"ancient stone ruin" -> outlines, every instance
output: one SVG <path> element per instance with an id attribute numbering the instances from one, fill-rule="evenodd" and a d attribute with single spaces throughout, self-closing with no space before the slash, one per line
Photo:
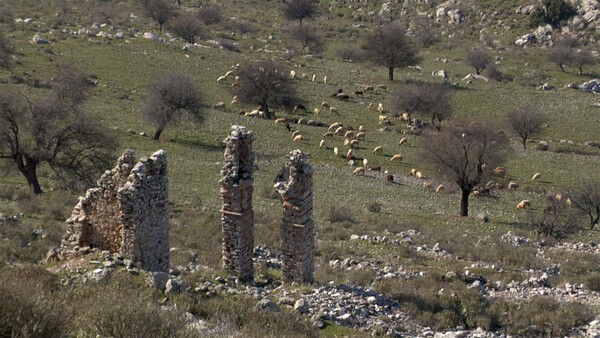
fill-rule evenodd
<path id="1" fill-rule="evenodd" d="M 284 210 L 280 233 L 282 270 L 284 280 L 290 282 L 313 283 L 315 243 L 315 230 L 312 218 L 313 201 L 312 188 L 312 181 L 313 169 L 308 162 L 308 156 L 299 150 L 295 150 L 290 153 L 284 166 L 276 177 L 274 186 L 281 197 Z"/>
<path id="2" fill-rule="evenodd" d="M 129 259 L 142 269 L 150 271 L 169 271 L 169 224 L 168 191 L 166 152 L 160 149 L 149 157 L 144 157 L 136 164 L 134 151 L 126 150 L 118 160 L 116 167 L 104 173 L 97 182 L 97 187 L 88 190 L 75 207 L 67 223 L 66 232 L 56 256 L 61 257 L 70 256 L 89 251 L 89 247 L 121 254 L 124 258 Z"/>
<path id="3" fill-rule="evenodd" d="M 253 186 L 253 174 L 255 163 L 255 156 L 252 150 L 252 143 L 255 137 L 252 132 L 241 126 L 232 126 L 230 135 L 224 141 L 226 145 L 222 170 L 221 169 L 220 189 L 222 200 L 222 232 L 223 236 L 222 253 L 223 268 L 237 275 L 241 281 L 253 281 L 253 255 L 254 237 L 253 233 L 254 227 L 254 218 L 252 202 Z"/>

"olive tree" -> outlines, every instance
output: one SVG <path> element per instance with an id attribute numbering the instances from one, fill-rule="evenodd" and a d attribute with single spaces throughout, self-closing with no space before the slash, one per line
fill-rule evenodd
<path id="1" fill-rule="evenodd" d="M 593 182 L 586 182 L 574 190 L 570 193 L 572 205 L 575 208 L 579 210 L 589 217 L 589 221 L 590 229 L 593 229 L 595 225 L 600 222 L 600 181 L 595 181 Z"/>
<path id="2" fill-rule="evenodd" d="M 297 101 L 295 91 L 289 76 L 282 66 L 271 60 L 262 60 L 254 62 L 249 62 L 242 65 L 236 73 L 239 78 L 232 88 L 233 93 L 242 102 L 260 105 L 260 110 L 264 112 L 264 118 L 271 119 L 272 115 L 269 109 L 270 106 L 291 106 Z"/>
<path id="3" fill-rule="evenodd" d="M 547 59 L 555 64 L 559 67 L 561 71 L 565 72 L 564 66 L 573 63 L 575 53 L 574 49 L 577 45 L 577 41 L 572 38 L 565 38 L 556 42 L 552 48 L 550 48 L 546 56 Z"/>
<path id="4" fill-rule="evenodd" d="M 92 117 L 79 108 L 85 97 L 84 93 L 87 85 L 82 76 L 71 69 L 64 68 L 56 75 L 51 92 L 36 98 L 26 95 L 15 89 L 3 90 L 0 94 L 0 160 L 7 161 L 25 177 L 29 186 L 34 194 L 42 194 L 42 190 L 38 176 L 38 169 L 45 164 L 55 173 L 55 177 L 71 185 L 82 183 L 89 185 L 93 184 L 95 178 L 109 166 L 113 159 L 113 153 L 116 146 L 115 139 Z"/>
<path id="5" fill-rule="evenodd" d="M 168 28 L 176 35 L 180 37 L 185 41 L 193 45 L 196 42 L 196 38 L 202 36 L 204 27 L 203 24 L 195 13 L 191 12 L 183 12 L 178 15 L 169 21 Z"/>
<path id="6" fill-rule="evenodd" d="M 301 27 L 304 19 L 309 19 L 314 17 L 318 13 L 317 2 L 316 0 L 283 0 L 282 12 L 284 17 L 289 20 L 298 20 Z"/>
<path id="7" fill-rule="evenodd" d="M 156 129 L 153 136 L 153 140 L 159 140 L 162 133 L 168 125 L 180 121 L 185 112 L 191 117 L 194 122 L 201 122 L 203 117 L 203 102 L 202 95 L 196 86 L 192 78 L 184 74 L 173 72 L 166 72 L 153 80 L 149 85 L 147 91 L 147 97 L 141 109 L 142 118 L 148 122 L 152 123 Z"/>
<path id="8" fill-rule="evenodd" d="M 388 77 L 391 82 L 394 78 L 394 70 L 397 68 L 402 68 L 415 65 L 420 61 L 414 48 L 409 40 L 407 39 L 405 30 L 399 25 L 393 23 L 377 27 L 374 31 L 365 38 L 362 48 L 364 55 L 364 59 L 378 65 L 385 66 L 388 70 Z"/>
<path id="9" fill-rule="evenodd" d="M 9 66 L 9 63 L 11 59 L 11 55 L 14 53 L 12 45 L 11 45 L 6 37 L 3 33 L 4 32 L 0 31 L 0 67 L 4 67 L 5 68 Z"/>
<path id="10" fill-rule="evenodd" d="M 165 23 L 174 16 L 175 12 L 170 3 L 165 0 L 139 0 L 140 4 L 145 15 L 151 18 L 156 21 L 159 25 L 159 31 L 162 32 L 162 28 Z"/>
<path id="11" fill-rule="evenodd" d="M 508 123 L 512 129 L 521 139 L 523 149 L 526 149 L 526 143 L 529 137 L 540 134 L 543 130 L 546 119 L 535 107 L 530 106 L 526 106 L 510 111 L 506 117 Z"/>
<path id="12" fill-rule="evenodd" d="M 389 101 L 389 106 L 391 110 L 400 113 L 407 112 L 409 117 L 410 122 L 414 113 L 418 113 L 425 117 L 430 118 L 432 124 L 440 123 L 448 118 L 452 115 L 452 108 L 450 100 L 450 89 L 447 85 L 422 82 L 409 82 L 398 86 L 395 91 L 391 93 Z"/>
<path id="13" fill-rule="evenodd" d="M 509 147 L 505 136 L 501 133 L 497 132 L 487 123 L 476 121 L 470 122 L 463 120 L 450 121 L 439 131 L 431 131 L 422 137 L 420 143 L 420 161 L 440 179 L 456 183 L 461 190 L 460 211 L 460 216 L 468 216 L 469 196 L 475 187 L 487 178 L 492 176 L 494 168 L 502 164 L 505 160 Z"/>
<path id="14" fill-rule="evenodd" d="M 487 51 L 480 49 L 474 49 L 469 52 L 466 57 L 465 62 L 468 65 L 476 69 L 476 74 L 479 75 L 487 66 L 493 62 L 492 57 Z"/>

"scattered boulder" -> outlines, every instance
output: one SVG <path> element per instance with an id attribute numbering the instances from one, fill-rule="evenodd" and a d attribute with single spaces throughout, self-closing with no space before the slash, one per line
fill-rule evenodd
<path id="1" fill-rule="evenodd" d="M 165 272 L 150 272 L 146 279 L 147 284 L 151 287 L 155 288 L 164 292 L 166 287 L 168 276 Z"/>
<path id="2" fill-rule="evenodd" d="M 166 282 L 165 289 L 165 294 L 175 294 L 183 292 L 187 287 L 187 285 L 182 281 L 175 279 L 170 279 Z"/>
<path id="3" fill-rule="evenodd" d="M 31 42 L 34 44 L 49 44 L 49 41 L 45 38 L 39 35 L 40 34 L 35 34 L 32 39 Z"/>
<path id="4" fill-rule="evenodd" d="M 256 305 L 256 308 L 261 311 L 267 311 L 280 312 L 281 310 L 280 306 L 276 303 L 268 298 L 263 298 L 265 299 L 261 299 Z"/>
<path id="5" fill-rule="evenodd" d="M 547 83 L 542 84 L 541 86 L 537 87 L 537 89 L 545 91 L 550 91 L 555 89 L 555 87 Z"/>
<path id="6" fill-rule="evenodd" d="M 305 300 L 301 298 L 294 303 L 294 309 L 299 312 L 299 313 L 304 314 L 308 313 L 309 309 L 309 305 Z"/>
<path id="7" fill-rule="evenodd" d="M 515 45 L 517 45 L 519 47 L 524 47 L 528 45 L 532 45 L 536 41 L 536 37 L 532 34 L 526 34 L 515 40 Z"/>
<path id="8" fill-rule="evenodd" d="M 475 74 L 469 74 L 463 78 L 463 81 L 476 80 L 481 80 L 485 82 L 487 82 L 490 80 L 486 77 L 481 75 Z"/>

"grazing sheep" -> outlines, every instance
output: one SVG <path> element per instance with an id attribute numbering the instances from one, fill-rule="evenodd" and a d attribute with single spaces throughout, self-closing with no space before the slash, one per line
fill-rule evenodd
<path id="1" fill-rule="evenodd" d="M 332 124 L 331 124 L 328 129 L 329 132 L 334 132 L 338 128 L 343 126 L 340 122 L 336 122 Z"/>
<path id="2" fill-rule="evenodd" d="M 380 124 L 384 124 L 384 123 L 388 122 L 387 115 L 379 115 L 378 120 Z"/>
<path id="3" fill-rule="evenodd" d="M 345 132 L 344 137 L 350 139 L 354 138 L 355 134 L 354 135 L 354 131 L 350 130 Z"/>
<path id="4" fill-rule="evenodd" d="M 356 135 L 356 139 L 359 140 L 365 140 L 365 135 L 367 134 L 363 131 L 364 132 L 358 132 Z"/>
<path id="5" fill-rule="evenodd" d="M 338 109 L 334 107 L 330 107 L 329 110 L 330 112 L 335 114 L 339 114 L 339 110 Z"/>
<path id="6" fill-rule="evenodd" d="M 228 78 L 225 76 L 219 76 L 217 80 L 217 82 L 222 82 L 226 80 Z"/>
<path id="7" fill-rule="evenodd" d="M 387 88 L 387 86 L 385 85 L 379 84 L 381 85 L 377 85 L 378 90 L 379 89 L 386 90 Z"/>
<path id="8" fill-rule="evenodd" d="M 374 154 L 382 154 L 383 148 L 383 146 L 377 146 L 377 148 L 376 146 L 372 152 Z"/>
<path id="9" fill-rule="evenodd" d="M 401 139 L 400 140 L 398 144 L 401 145 L 405 144 L 407 142 L 407 138 L 405 137 Z"/>
<path id="10" fill-rule="evenodd" d="M 354 159 L 355 157 L 353 153 L 352 149 L 349 149 L 346 155 L 346 160 L 348 160 L 349 161 Z"/>
<path id="11" fill-rule="evenodd" d="M 294 113 L 298 110 L 303 110 L 306 114 L 307 110 L 307 109 L 305 105 L 301 104 L 296 104 L 293 109 L 292 113 Z"/>
<path id="12" fill-rule="evenodd" d="M 345 146 L 349 146 L 351 141 L 351 140 L 346 138 L 345 140 L 344 138 L 344 142 L 343 145 Z"/>
<path id="13" fill-rule="evenodd" d="M 221 101 L 221 102 L 216 103 L 214 107 L 219 109 L 224 108 L 225 108 L 225 103 Z"/>
<path id="14" fill-rule="evenodd" d="M 401 121 L 406 122 L 408 122 L 410 119 L 409 114 L 406 112 L 404 112 L 403 114 L 402 112 Z"/>
<path id="15" fill-rule="evenodd" d="M 358 174 L 359 174 L 359 173 L 364 175 L 364 169 L 366 168 L 362 167 L 358 167 L 353 171 L 353 175 Z"/>
<path id="16" fill-rule="evenodd" d="M 383 105 L 382 103 L 378 103 L 377 111 L 381 113 L 384 111 Z"/>
<path id="17" fill-rule="evenodd" d="M 516 190 L 518 188 L 518 184 L 514 181 L 510 181 L 508 184 L 507 188 L 510 190 Z"/>
<path id="18" fill-rule="evenodd" d="M 328 76 L 327 75 L 323 77 L 323 82 L 326 86 L 328 83 Z"/>
<path id="19" fill-rule="evenodd" d="M 293 81 L 296 77 L 296 72 L 293 70 L 291 70 L 290 73 L 290 77 Z"/>
<path id="20" fill-rule="evenodd" d="M 306 73 L 302 73 L 301 78 L 302 76 L 302 79 L 306 80 L 308 77 Z"/>
<path id="21" fill-rule="evenodd" d="M 319 116 L 321 112 L 322 111 L 318 108 L 314 108 L 313 111 L 316 116 Z"/>
<path id="22" fill-rule="evenodd" d="M 535 173 L 532 177 L 531 180 L 534 181 L 536 180 L 539 181 L 541 177 L 541 173 L 537 172 L 539 173 Z"/>
<path id="23" fill-rule="evenodd" d="M 428 189 L 432 188 L 431 187 L 431 182 L 427 181 L 423 182 L 423 188 Z"/>
<path id="24" fill-rule="evenodd" d="M 295 130 L 292 134 L 292 138 L 293 138 L 298 135 L 302 133 L 298 130 Z"/>
<path id="25" fill-rule="evenodd" d="M 323 137 L 333 137 L 334 135 L 334 133 L 332 132 L 327 132 L 325 133 L 324 133 Z"/>
<path id="26" fill-rule="evenodd" d="M 237 96 L 237 95 L 233 97 L 230 103 L 230 105 L 234 105 L 238 103 L 239 102 Z"/>
<path id="27" fill-rule="evenodd" d="M 402 161 L 402 155 L 400 154 L 394 154 L 390 160 L 391 161 Z"/>
<path id="28" fill-rule="evenodd" d="M 443 191 L 445 187 L 443 186 L 445 185 L 441 184 L 437 186 L 435 190 L 436 193 L 439 193 Z"/>
<path id="29" fill-rule="evenodd" d="M 325 101 L 324 100 L 321 104 L 323 108 L 328 109 L 332 108 L 331 107 L 329 103 Z"/>
<path id="30" fill-rule="evenodd" d="M 279 118 L 275 119 L 274 123 L 277 124 L 284 124 L 286 123 L 286 119 L 284 118 Z"/>
<path id="31" fill-rule="evenodd" d="M 312 82 L 316 82 L 317 76 L 316 74 L 313 74 L 312 78 Z"/>
<path id="32" fill-rule="evenodd" d="M 369 102 L 366 107 L 367 109 L 371 109 L 373 105 L 373 103 L 371 102 Z"/>
<path id="33" fill-rule="evenodd" d="M 363 89 L 364 92 L 372 91 L 371 92 L 374 90 L 374 87 L 372 86 L 365 86 Z"/>
<path id="34" fill-rule="evenodd" d="M 359 132 L 366 132 L 366 130 L 364 126 L 362 125 L 360 125 L 358 129 Z"/>
<path id="35" fill-rule="evenodd" d="M 339 155 L 339 149 L 336 147 L 335 146 L 333 150 L 336 157 L 337 156 Z"/>
<path id="36" fill-rule="evenodd" d="M 334 98 L 341 101 L 347 101 L 345 102 L 349 101 L 349 95 L 347 94 L 341 93 L 337 93 L 339 94 L 336 94 Z"/>
<path id="37" fill-rule="evenodd" d="M 527 209 L 525 208 L 530 207 L 530 201 L 528 200 L 521 200 L 517 205 L 517 209 Z"/>
<path id="38" fill-rule="evenodd" d="M 499 182 L 496 182 L 494 186 L 494 188 L 500 190 L 504 188 L 503 184 Z"/>
<path id="39" fill-rule="evenodd" d="M 303 117 L 299 119 L 298 120 L 297 124 L 302 125 L 307 125 L 308 123 L 308 119 L 305 117 Z"/>
<path id="40" fill-rule="evenodd" d="M 229 78 L 229 76 L 234 74 L 234 71 L 232 70 L 228 71 L 227 71 L 224 76 L 227 78 L 228 76 Z"/>
<path id="41" fill-rule="evenodd" d="M 359 141 L 357 140 L 351 140 L 349 144 L 349 147 L 352 148 L 358 148 L 359 144 Z"/>
<path id="42" fill-rule="evenodd" d="M 366 167 L 364 168 L 368 167 L 368 159 L 364 158 L 363 161 L 363 167 Z"/>
<path id="43" fill-rule="evenodd" d="M 497 167 L 494 169 L 494 173 L 496 176 L 503 177 L 504 177 L 506 173 L 506 169 L 503 167 Z"/>
<path id="44" fill-rule="evenodd" d="M 343 135 L 341 134 L 345 132 L 345 129 L 342 125 L 341 127 L 339 127 L 335 130 L 334 134 L 337 135 Z"/>
<path id="45" fill-rule="evenodd" d="M 321 140 L 319 145 L 319 149 L 323 148 L 323 147 L 325 144 L 325 140 Z"/>
<path id="46" fill-rule="evenodd" d="M 354 159 L 352 159 L 348 161 L 348 163 L 350 166 L 354 166 L 355 164 L 355 163 Z"/>
<path id="47" fill-rule="evenodd" d="M 297 135 L 292 139 L 296 142 L 302 142 L 303 138 L 301 134 Z"/>
<path id="48" fill-rule="evenodd" d="M 412 176 L 416 176 L 417 170 L 416 168 L 412 168 L 410 171 L 410 175 Z"/>
<path id="49" fill-rule="evenodd" d="M 496 184 L 496 182 L 492 180 L 486 183 L 485 188 L 490 189 L 494 188 Z"/>
<path id="50" fill-rule="evenodd" d="M 424 178 L 423 174 L 419 171 L 418 170 L 415 174 L 415 175 L 417 178 L 418 179 L 424 179 Z"/>
<path id="51" fill-rule="evenodd" d="M 381 166 L 374 166 L 372 167 L 368 167 L 369 171 L 375 171 L 380 172 L 381 170 Z"/>

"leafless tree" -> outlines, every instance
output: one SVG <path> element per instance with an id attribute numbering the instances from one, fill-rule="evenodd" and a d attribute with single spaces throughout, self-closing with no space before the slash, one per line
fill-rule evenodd
<path id="1" fill-rule="evenodd" d="M 304 19 L 311 19 L 318 13 L 317 2 L 316 0 L 283 0 L 282 12 L 284 17 L 289 20 L 298 20 L 301 27 Z"/>
<path id="2" fill-rule="evenodd" d="M 401 68 L 417 64 L 421 60 L 417 57 L 416 52 L 410 42 L 406 37 L 406 31 L 399 25 L 394 23 L 377 27 L 374 32 L 368 35 L 365 40 L 362 49 L 365 55 L 364 59 L 379 65 L 385 66 L 388 70 L 388 79 L 393 82 L 395 68 Z"/>
<path id="3" fill-rule="evenodd" d="M 309 50 L 312 53 L 317 53 L 322 49 L 323 45 L 323 40 L 321 36 L 317 32 L 316 28 L 304 25 L 305 26 L 297 26 L 290 29 L 289 35 L 291 39 L 299 43 L 301 47 L 301 52 L 302 54 Z"/>
<path id="4" fill-rule="evenodd" d="M 203 32 L 203 25 L 196 14 L 192 12 L 185 11 L 174 17 L 170 20 L 168 24 L 168 28 L 176 35 L 180 37 L 187 42 L 193 44 L 196 42 L 196 38 L 202 36 Z"/>
<path id="5" fill-rule="evenodd" d="M 570 61 L 570 65 L 575 67 L 579 69 L 579 74 L 583 74 L 583 67 L 587 65 L 591 66 L 597 64 L 597 60 L 593 55 L 588 49 L 581 49 L 573 54 L 572 58 Z"/>
<path id="6" fill-rule="evenodd" d="M 526 149 L 526 143 L 529 137 L 539 134 L 542 132 L 546 120 L 542 114 L 534 107 L 530 106 L 525 106 L 508 112 L 506 119 L 508 123 L 514 132 L 521 138 L 523 149 Z"/>
<path id="7" fill-rule="evenodd" d="M 436 31 L 435 27 L 431 26 L 430 19 L 425 16 L 417 16 L 414 20 L 414 25 L 413 33 L 416 40 L 422 47 L 429 47 L 436 43 L 440 41 L 440 38 Z"/>
<path id="8" fill-rule="evenodd" d="M 549 50 L 547 56 L 546 56 L 548 60 L 554 63 L 559 67 L 561 71 L 565 72 L 564 66 L 573 63 L 574 55 L 574 49 L 577 45 L 577 41 L 572 38 L 565 38 L 556 42 L 554 46 Z"/>
<path id="9" fill-rule="evenodd" d="M 551 236 L 557 239 L 562 239 L 580 230 L 580 224 L 577 216 L 575 210 L 569 206 L 565 199 L 560 199 L 553 195 L 549 195 L 546 199 L 546 205 L 544 209 L 541 213 L 531 212 L 529 222 L 534 229 L 537 237 L 546 236 Z"/>
<path id="10" fill-rule="evenodd" d="M 115 139 L 109 135 L 107 130 L 102 129 L 96 120 L 79 109 L 79 105 L 82 101 L 72 95 L 60 94 L 60 88 L 72 87 L 72 84 L 58 85 L 57 81 L 64 81 L 58 75 L 53 88 L 46 96 L 33 100 L 14 89 L 0 92 L 0 159 L 10 161 L 26 179 L 33 193 L 41 194 L 42 190 L 38 177 L 38 168 L 44 163 L 55 172 L 56 177 L 71 184 L 77 182 L 91 185 L 96 177 L 108 167 L 113 158 L 113 151 L 116 147 Z"/>
<path id="11" fill-rule="evenodd" d="M 572 204 L 573 207 L 581 211 L 589 217 L 589 221 L 590 229 L 593 229 L 595 225 L 600 222 L 600 182 L 596 181 L 594 182 L 586 182 L 570 193 Z"/>
<path id="12" fill-rule="evenodd" d="M 477 121 L 471 122 L 460 120 L 450 121 L 442 127 L 441 131 L 432 131 L 427 135 L 421 138 L 420 147 L 421 151 L 419 156 L 422 163 L 441 179 L 456 183 L 461 191 L 460 216 L 468 216 L 469 195 L 475 187 L 488 177 L 492 176 L 494 168 L 502 164 L 509 149 L 506 138 L 503 134 L 495 131 L 489 124 Z"/>
<path id="13" fill-rule="evenodd" d="M 192 118 L 194 122 L 201 122 L 203 117 L 203 101 L 202 96 L 199 90 L 196 86 L 192 78 L 184 74 L 173 72 L 166 72 L 153 80 L 149 85 L 147 91 L 147 97 L 141 109 L 143 119 L 153 124 L 156 128 L 153 137 L 154 140 L 159 140 L 162 133 L 168 125 L 178 122 L 182 117 L 183 113 L 187 113 Z"/>
<path id="14" fill-rule="evenodd" d="M 222 21 L 223 17 L 222 16 L 222 11 L 220 6 L 214 5 L 206 5 L 199 8 L 197 14 L 199 19 L 206 25 L 210 25 L 215 24 Z"/>
<path id="15" fill-rule="evenodd" d="M 466 57 L 465 62 L 468 65 L 475 68 L 477 74 L 479 75 L 487 66 L 493 62 L 492 57 L 489 53 L 481 49 L 474 49 L 469 52 Z"/>
<path id="16" fill-rule="evenodd" d="M 11 57 L 14 52 L 12 45 L 9 42 L 2 31 L 0 31 L 0 67 L 4 67 L 4 68 L 8 67 L 11 59 Z"/>
<path id="17" fill-rule="evenodd" d="M 450 90 L 448 86 L 441 84 L 418 82 L 410 82 L 398 86 L 396 90 L 390 95 L 389 105 L 391 110 L 400 114 L 406 112 L 409 116 L 409 122 L 412 118 L 413 113 L 418 113 L 431 119 L 431 124 L 440 123 L 448 118 L 452 115 L 452 108 L 450 100 Z"/>
<path id="18" fill-rule="evenodd" d="M 239 79 L 233 88 L 233 92 L 241 102 L 251 103 L 260 105 L 260 110 L 264 112 L 264 118 L 271 119 L 272 115 L 269 109 L 270 106 L 293 106 L 297 101 L 294 88 L 288 74 L 282 66 L 271 60 L 262 60 L 260 61 L 247 63 L 241 66 L 237 73 Z"/>
<path id="19" fill-rule="evenodd" d="M 173 8 L 167 0 L 139 0 L 143 10 L 146 15 L 156 21 L 159 25 L 159 31 L 162 32 L 162 27 L 169 19 L 173 17 L 175 13 Z"/>

